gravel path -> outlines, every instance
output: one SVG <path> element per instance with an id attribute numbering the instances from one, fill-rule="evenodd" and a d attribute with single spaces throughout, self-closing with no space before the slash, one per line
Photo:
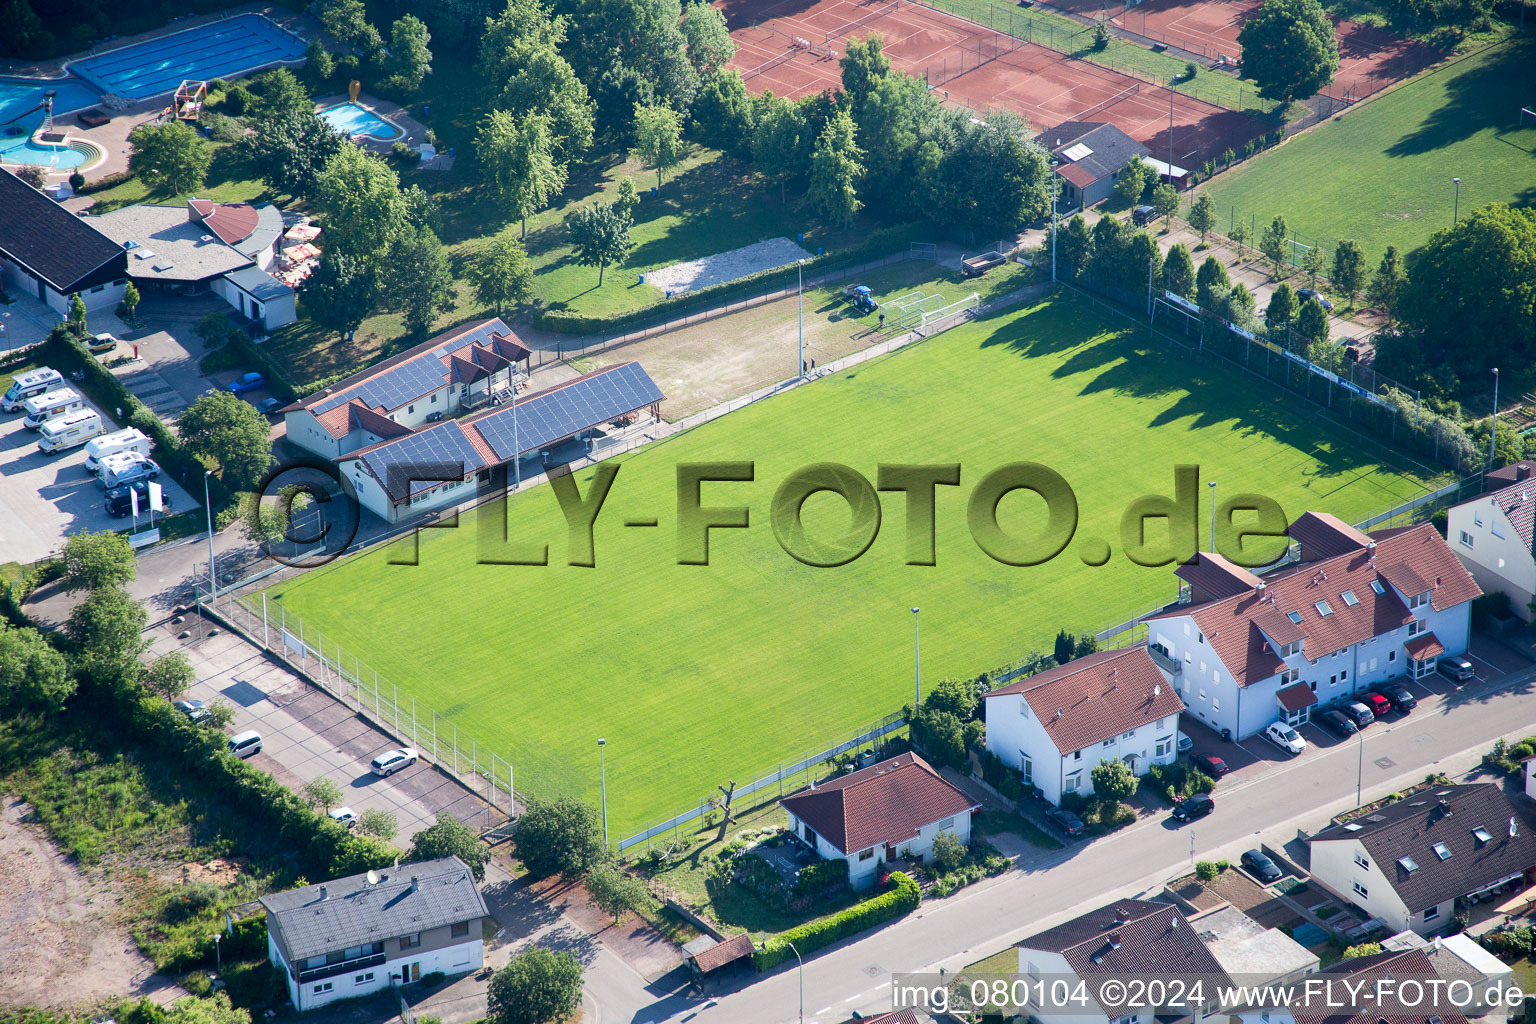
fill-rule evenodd
<path id="1" fill-rule="evenodd" d="M 696 289 L 727 282 L 759 272 L 792 264 L 799 260 L 814 255 L 787 238 L 779 237 L 730 251 L 676 264 L 646 273 L 646 282 L 675 295 Z"/>

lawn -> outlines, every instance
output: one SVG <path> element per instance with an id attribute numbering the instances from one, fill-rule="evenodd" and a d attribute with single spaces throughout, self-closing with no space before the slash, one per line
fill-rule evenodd
<path id="1" fill-rule="evenodd" d="M 1495 200 L 1528 205 L 1536 201 L 1536 126 L 1528 116 L 1523 132 L 1518 126 L 1519 107 L 1531 101 L 1536 40 L 1509 41 L 1423 76 L 1218 177 L 1205 186 L 1218 210 L 1218 231 L 1225 231 L 1234 217 L 1255 220 L 1260 230 L 1279 213 L 1295 234 L 1322 239 L 1329 248 L 1339 239 L 1355 239 L 1363 248 L 1372 271 L 1389 243 L 1405 252 L 1422 246 L 1434 231 L 1451 226 L 1455 193 L 1451 177 L 1461 176 L 1460 209 L 1466 211 Z"/>
<path id="2" fill-rule="evenodd" d="M 458 726 L 460 746 L 471 738 L 513 762 L 523 792 L 599 795 L 597 737 L 606 738 L 607 810 L 617 837 L 697 803 L 729 778 L 744 783 L 781 763 L 824 749 L 900 706 L 911 694 L 912 606 L 922 606 L 925 678 L 979 673 L 1048 646 L 1057 629 L 1096 630 L 1174 596 L 1172 573 L 1116 559 L 1090 573 L 1074 549 L 1034 569 L 1009 568 L 982 553 L 966 528 L 966 497 L 984 473 L 1026 459 L 1051 465 L 1075 487 L 1083 538 L 1118 539 L 1121 512 L 1138 495 L 1171 492 L 1174 464 L 1195 463 L 1228 494 L 1257 491 L 1271 495 L 1292 516 L 1314 508 L 1354 521 L 1424 491 L 1424 481 L 1394 470 L 1256 379 L 1165 351 L 1080 298 L 1064 297 L 969 323 L 925 343 L 744 409 L 625 458 L 595 527 L 596 568 L 569 567 L 565 521 L 549 488 L 526 490 L 512 503 L 509 537 L 550 545 L 548 567 L 479 564 L 505 555 L 466 518 L 459 529 L 424 531 L 418 568 L 390 565 L 393 546 L 333 564 L 270 588 L 266 596 L 324 639 Z M 904 500 L 894 495 L 885 501 L 886 531 L 861 558 L 835 569 L 810 569 L 779 549 L 766 513 L 775 488 L 796 468 L 823 461 L 844 463 L 873 479 L 878 463 L 964 463 L 962 487 L 938 489 L 936 567 L 906 566 Z M 703 484 L 704 506 L 750 505 L 750 529 L 711 531 L 708 566 L 679 565 L 675 479 L 679 463 L 755 459 L 755 482 Z M 848 527 L 847 510 L 823 493 L 805 503 L 806 534 L 828 540 Z M 1002 527 L 1020 535 L 1040 527 L 1035 500 L 1016 495 L 1000 505 Z M 622 522 L 655 517 L 661 530 L 623 529 Z M 594 471 L 577 476 L 585 494 Z"/>

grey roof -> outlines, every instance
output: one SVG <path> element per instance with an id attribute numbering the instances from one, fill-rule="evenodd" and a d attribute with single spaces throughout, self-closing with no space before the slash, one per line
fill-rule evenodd
<path id="1" fill-rule="evenodd" d="M 323 883 L 327 896 L 321 899 L 321 884 L 263 896 L 260 901 L 267 909 L 270 928 L 289 963 L 341 949 L 487 916 L 488 910 L 468 867 L 456 856 L 380 869 L 381 882 L 368 886 L 365 873 Z M 418 880 L 413 892 L 412 877 Z"/>
<path id="2" fill-rule="evenodd" d="M 293 294 L 295 289 L 273 277 L 258 267 L 253 265 L 232 272 L 226 275 L 226 279 L 235 284 L 259 301 L 265 301 Z"/>
<path id="3" fill-rule="evenodd" d="M 72 291 L 77 283 L 109 263 L 122 260 L 121 246 L 97 229 L 94 220 L 84 220 L 66 210 L 55 201 L 7 171 L 0 170 L 0 210 L 6 211 L 0 218 L 0 251 L 31 270 L 61 292 Z"/>
<path id="4" fill-rule="evenodd" d="M 1020 948 L 1039 949 L 1061 954 L 1077 975 L 1148 974 L 1187 976 L 1195 974 L 1225 976 L 1222 966 L 1176 907 L 1163 903 L 1126 899 L 1114 902 L 1020 941 Z"/>
<path id="5" fill-rule="evenodd" d="M 255 207 L 258 217 L 257 227 L 245 238 L 234 244 L 235 248 L 243 254 L 254 258 L 257 253 L 272 247 L 285 230 L 280 209 L 270 204 Z"/>
<path id="6" fill-rule="evenodd" d="M 1536 834 L 1495 783 L 1446 786 L 1422 791 L 1361 817 L 1324 829 L 1312 837 L 1311 842 L 1359 840 L 1412 914 L 1536 867 Z M 1411 870 L 1400 861 L 1406 856 L 1415 865 Z M 1509 835 L 1511 821 L 1515 821 L 1515 836 Z"/>
<path id="7" fill-rule="evenodd" d="M 1224 969 L 1233 976 L 1245 975 L 1266 978 L 1278 978 L 1319 966 L 1319 956 L 1276 928 L 1265 928 L 1235 907 L 1229 905 L 1191 919 L 1190 924 Z"/>
<path id="8" fill-rule="evenodd" d="M 1066 160 L 1065 151 L 1080 143 L 1092 150 L 1091 154 L 1071 162 L 1087 170 L 1098 180 L 1115 175 L 1134 156 L 1148 157 L 1151 151 L 1112 124 L 1097 122 L 1065 122 L 1040 134 L 1039 140 L 1056 158 Z"/>
<path id="9" fill-rule="evenodd" d="M 136 279 L 199 282 L 254 264 L 250 257 L 223 242 L 205 225 L 190 220 L 187 205 L 169 206 L 138 204 L 90 218 L 91 222 L 103 233 L 123 246 L 134 243 L 128 252 L 128 273 Z"/>

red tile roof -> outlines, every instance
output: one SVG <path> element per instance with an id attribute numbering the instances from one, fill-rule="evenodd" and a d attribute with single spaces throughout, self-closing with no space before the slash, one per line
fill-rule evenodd
<path id="1" fill-rule="evenodd" d="M 980 806 L 942 777 L 923 758 L 909 752 L 782 799 L 781 804 L 823 838 L 845 854 L 884 844 L 898 845 L 916 836 L 920 829 L 941 820 L 978 810 Z"/>
<path id="2" fill-rule="evenodd" d="M 1536 550 L 1536 480 L 1527 478 L 1485 495 L 1508 519 L 1527 550 Z"/>
<path id="3" fill-rule="evenodd" d="M 348 428 L 359 427 L 386 439 L 403 436 L 412 432 L 410 428 L 369 409 L 361 402 L 355 401 L 342 407 L 349 415 Z"/>
<path id="4" fill-rule="evenodd" d="M 1247 569 L 1238 566 L 1216 553 L 1200 552 L 1192 562 L 1179 566 L 1174 573 L 1193 588 L 1197 600 L 1208 600 L 1231 596 L 1242 591 L 1250 590 L 1260 582 L 1259 578 Z"/>
<path id="5" fill-rule="evenodd" d="M 1143 646 L 1094 653 L 987 693 L 988 698 L 1009 694 L 1020 693 L 1062 754 L 1079 750 L 1183 710 L 1183 703 Z"/>
<path id="6" fill-rule="evenodd" d="M 1057 173 L 1064 179 L 1081 188 L 1091 187 L 1097 179 L 1089 170 L 1075 163 L 1066 163 L 1057 167 Z"/>
<path id="7" fill-rule="evenodd" d="M 215 206 L 213 210 L 202 218 L 204 224 L 227 245 L 234 245 L 248 238 L 259 224 L 259 213 L 254 207 L 247 204 L 222 204 Z"/>
<path id="8" fill-rule="evenodd" d="M 1440 977 L 1423 949 L 1412 949 L 1404 952 L 1391 951 L 1339 961 L 1317 973 L 1319 982 L 1348 976 L 1351 985 L 1362 986 L 1351 990 L 1370 994 L 1381 981 L 1390 979 L 1396 987 L 1379 1002 L 1392 1005 L 1388 1010 L 1368 998 L 1361 1000 L 1362 1006 L 1339 1006 L 1346 1001 L 1335 995 L 1340 987 L 1318 988 L 1315 996 L 1307 989 L 1288 1008 L 1296 1024 L 1425 1024 L 1427 1007 L 1416 1013 L 1392 1012 L 1403 1005 L 1395 995 L 1408 990 L 1401 987 L 1404 978 L 1435 979 Z M 1468 1024 L 1465 1016 L 1447 1007 L 1434 1010 L 1442 1024 Z M 1426 985 L 1426 991 L 1435 991 Z"/>
<path id="9" fill-rule="evenodd" d="M 1421 661 L 1440 656 L 1445 653 L 1445 649 L 1434 633 L 1430 632 L 1415 638 L 1405 644 L 1405 649 L 1412 660 Z"/>
<path id="10" fill-rule="evenodd" d="M 1367 546 L 1370 542 L 1369 536 L 1329 513 L 1306 512 L 1290 525 L 1288 532 L 1291 540 L 1301 545 L 1308 560 L 1332 557 Z"/>
<path id="11" fill-rule="evenodd" d="M 749 934 L 743 933 L 733 936 L 690 957 L 695 968 L 702 973 L 707 973 L 754 953 L 754 946 Z"/>
<path id="12" fill-rule="evenodd" d="M 1317 697 L 1308 684 L 1304 683 L 1299 683 L 1282 690 L 1276 694 L 1277 701 L 1285 710 L 1293 712 L 1317 704 Z"/>
<path id="13" fill-rule="evenodd" d="M 1410 597 L 1429 591 L 1431 607 L 1438 612 L 1480 596 L 1481 590 L 1432 525 L 1424 524 L 1363 535 L 1366 543 L 1341 553 L 1283 568 L 1264 577 L 1263 586 L 1228 597 L 1173 609 L 1148 617 L 1148 621 L 1189 615 L 1240 686 L 1271 677 L 1283 669 L 1283 661 L 1269 645 L 1303 641 L 1302 653 L 1312 660 L 1402 627 L 1415 618 L 1396 590 Z M 1331 517 L 1308 513 L 1291 526 L 1292 537 L 1303 536 L 1303 551 L 1334 551 L 1357 532 Z M 1372 582 L 1382 582 L 1383 593 L 1376 594 Z"/>
<path id="14" fill-rule="evenodd" d="M 1125 974 L 1164 976 L 1202 974 L 1225 978 L 1225 971 L 1204 943 L 1196 928 L 1190 926 L 1176 906 L 1124 898 L 1019 941 L 1018 947 L 1060 953 L 1078 976 Z"/>

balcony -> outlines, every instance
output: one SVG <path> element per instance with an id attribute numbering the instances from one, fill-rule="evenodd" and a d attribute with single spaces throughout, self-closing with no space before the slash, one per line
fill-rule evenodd
<path id="1" fill-rule="evenodd" d="M 1161 669 L 1171 675 L 1181 674 L 1183 662 L 1169 656 L 1155 646 L 1149 645 L 1147 650 L 1155 664 Z"/>
<path id="2" fill-rule="evenodd" d="M 296 978 L 300 984 L 313 980 L 322 979 L 383 964 L 387 955 L 381 952 L 361 957 L 329 964 L 319 967 L 301 970 Z"/>

